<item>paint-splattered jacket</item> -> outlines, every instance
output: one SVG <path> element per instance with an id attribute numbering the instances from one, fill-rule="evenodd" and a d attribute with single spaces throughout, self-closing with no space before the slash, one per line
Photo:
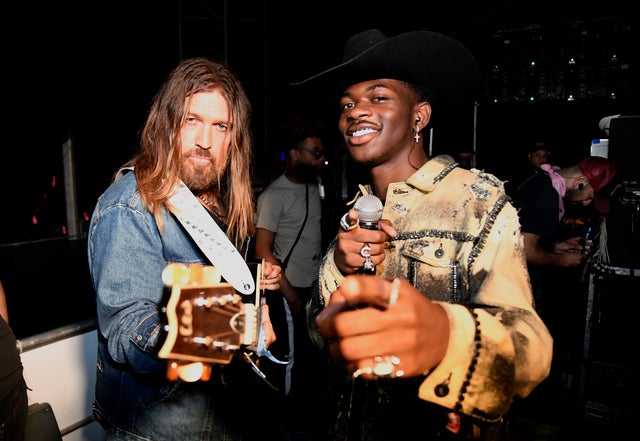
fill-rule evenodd
<path id="1" fill-rule="evenodd" d="M 504 415 L 515 396 L 524 397 L 549 374 L 552 350 L 552 337 L 532 306 L 532 297 L 517 214 L 504 191 L 502 182 L 493 175 L 476 170 L 458 168 L 451 157 L 444 155 L 433 158 L 405 182 L 393 183 L 388 188 L 382 217 L 391 221 L 399 235 L 388 243 L 384 263 L 376 267 L 377 275 L 406 278 L 426 296 L 441 303 L 447 312 L 451 328 L 448 350 L 442 362 L 416 385 L 418 398 L 484 421 L 497 421 Z M 334 264 L 332 245 L 322 262 L 320 285 L 325 303 L 344 277 Z"/>

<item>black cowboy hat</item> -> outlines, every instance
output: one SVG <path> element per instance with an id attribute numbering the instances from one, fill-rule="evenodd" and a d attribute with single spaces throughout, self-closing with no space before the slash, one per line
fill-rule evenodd
<path id="1" fill-rule="evenodd" d="M 474 56 L 466 47 L 452 37 L 432 31 L 414 31 L 387 38 L 379 29 L 371 29 L 350 37 L 344 47 L 342 63 L 302 81 L 291 83 L 292 86 L 313 86 L 324 91 L 330 91 L 334 94 L 341 93 L 350 85 L 369 80 L 387 78 L 405 81 L 413 84 L 428 92 L 431 101 L 435 101 L 441 104 L 452 104 L 472 100 L 478 91 L 480 72 Z"/>

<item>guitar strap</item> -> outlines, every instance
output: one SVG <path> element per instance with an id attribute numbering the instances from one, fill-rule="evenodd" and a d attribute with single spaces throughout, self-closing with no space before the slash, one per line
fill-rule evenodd
<path id="1" fill-rule="evenodd" d="M 230 283 L 240 293 L 248 295 L 255 292 L 255 282 L 251 271 L 240 253 L 225 233 L 213 219 L 191 191 L 183 182 L 179 181 L 173 191 L 173 195 L 169 200 L 170 211 L 172 212 L 209 260 L 211 264 L 217 267 L 226 281 Z M 133 169 L 133 167 L 124 167 L 118 173 L 116 179 Z"/>
<path id="2" fill-rule="evenodd" d="M 251 294 L 255 292 L 255 282 L 252 274 L 244 259 L 225 233 L 213 219 L 191 191 L 183 182 L 179 181 L 169 202 L 171 211 L 181 223 L 213 265 L 219 269 L 223 277 L 238 291 L 244 294 Z"/>

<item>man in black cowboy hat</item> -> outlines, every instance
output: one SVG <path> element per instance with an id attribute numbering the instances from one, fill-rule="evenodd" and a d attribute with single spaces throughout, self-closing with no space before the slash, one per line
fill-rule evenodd
<path id="1" fill-rule="evenodd" d="M 342 63 L 294 86 L 311 86 L 340 96 L 339 128 L 352 159 L 369 168 L 371 181 L 360 192 L 377 195 L 385 204 L 376 229 L 360 227 L 359 210 L 352 209 L 344 216 L 335 241 L 324 256 L 319 280 L 324 308 L 315 320 L 333 358 L 339 361 L 347 380 L 335 383 L 337 418 L 330 437 L 345 440 L 451 439 L 487 438 L 484 429 L 497 426 L 515 398 L 527 396 L 550 372 L 552 337 L 533 307 L 517 213 L 504 191 L 503 183 L 491 174 L 461 168 L 450 156 L 427 157 L 422 132 L 430 122 L 433 108 L 471 103 L 480 76 L 472 54 L 456 40 L 435 32 L 415 31 L 388 38 L 376 29 L 352 36 L 346 43 Z M 359 275 L 362 266 L 375 266 L 375 275 Z"/>

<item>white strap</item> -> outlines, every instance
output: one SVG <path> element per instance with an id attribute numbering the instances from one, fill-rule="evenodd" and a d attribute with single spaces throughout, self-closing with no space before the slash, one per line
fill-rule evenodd
<path id="1" fill-rule="evenodd" d="M 256 285 L 253 276 L 244 259 L 225 233 L 184 183 L 180 180 L 169 200 L 172 212 L 181 223 L 213 265 L 218 268 L 225 279 L 238 291 L 244 294 L 254 294 Z"/>

